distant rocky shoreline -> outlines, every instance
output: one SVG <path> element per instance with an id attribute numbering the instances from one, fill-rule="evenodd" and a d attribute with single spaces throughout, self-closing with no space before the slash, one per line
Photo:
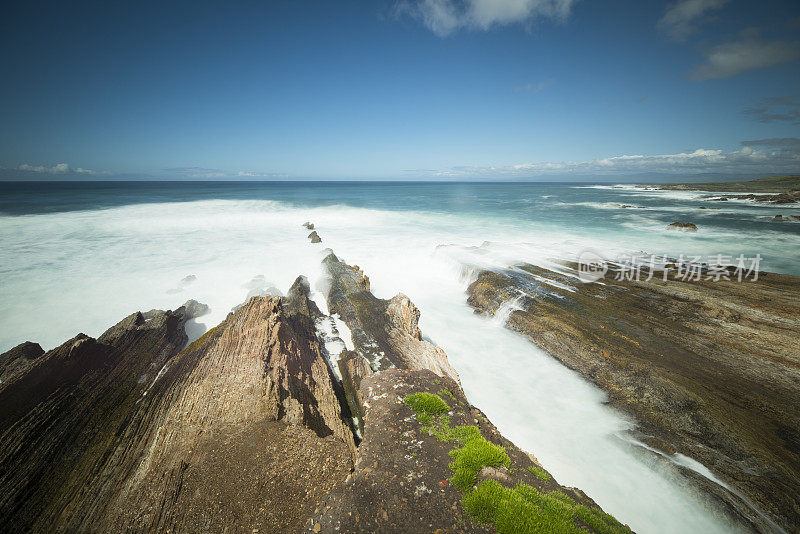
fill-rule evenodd
<path id="1" fill-rule="evenodd" d="M 686 191 L 719 192 L 719 194 L 710 194 L 701 196 L 704 200 L 713 201 L 744 200 L 775 205 L 790 205 L 800 202 L 800 175 L 790 175 L 786 176 L 769 177 L 745 182 L 720 182 L 638 185 L 637 187 L 650 189 L 672 191 Z"/>

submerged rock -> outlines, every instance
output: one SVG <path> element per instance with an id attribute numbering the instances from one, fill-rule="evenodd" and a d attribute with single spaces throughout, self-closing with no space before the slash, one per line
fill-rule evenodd
<path id="1" fill-rule="evenodd" d="M 308 222 L 304 222 L 302 226 L 307 229 L 310 230 L 314 230 L 315 227 L 313 223 Z"/>

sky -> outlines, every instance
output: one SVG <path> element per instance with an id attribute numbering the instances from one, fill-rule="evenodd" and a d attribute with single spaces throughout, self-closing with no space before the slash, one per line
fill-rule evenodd
<path id="1" fill-rule="evenodd" d="M 682 0 L 667 2 L 633 0 L 430 0 L 315 2 L 280 0 L 213 2 L 176 0 L 167 2 L 5 2 L 0 11 L 0 180 L 160 179 L 165 180 L 355 179 L 400 180 L 562 180 L 638 177 L 701 179 L 800 173 L 800 3 L 795 0 Z"/>

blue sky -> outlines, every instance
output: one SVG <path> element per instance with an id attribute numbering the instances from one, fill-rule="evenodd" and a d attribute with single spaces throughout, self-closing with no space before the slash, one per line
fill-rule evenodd
<path id="1" fill-rule="evenodd" d="M 548 179 L 639 176 L 679 177 L 777 174 L 800 171 L 800 5 L 796 1 L 686 0 L 671 2 L 560 0 L 411 0 L 399 2 L 305 2 L 301 1 L 117 3 L 6 3 L 0 13 L 0 178 L 11 179 Z"/>

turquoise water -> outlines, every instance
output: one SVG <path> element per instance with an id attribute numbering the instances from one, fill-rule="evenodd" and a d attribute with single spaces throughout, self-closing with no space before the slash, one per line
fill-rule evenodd
<path id="1" fill-rule="evenodd" d="M 797 207 L 764 206 L 743 202 L 707 203 L 699 193 L 637 190 L 631 186 L 595 186 L 591 184 L 375 183 L 134 183 L 0 184 L 0 352 L 28 339 L 50 349 L 80 332 L 95 336 L 135 310 L 174 309 L 191 297 L 209 305 L 212 311 L 193 326 L 195 334 L 217 324 L 253 290 L 273 286 L 285 291 L 299 274 L 308 276 L 316 299 L 323 311 L 326 282 L 319 263 L 329 247 L 348 262 L 360 265 L 370 277 L 374 294 L 385 299 L 403 291 L 422 311 L 420 326 L 425 336 L 445 349 L 473 403 L 483 409 L 506 436 L 536 455 L 561 483 L 580 487 L 605 508 L 640 532 L 728 532 L 732 529 L 669 470 L 634 453 L 624 433 L 633 423 L 603 404 L 605 395 L 537 348 L 504 328 L 500 320 L 478 316 L 467 306 L 465 288 L 478 268 L 504 267 L 522 261 L 543 264 L 575 257 L 587 249 L 607 257 L 639 252 L 677 256 L 762 255 L 761 269 L 800 275 L 800 223 L 772 222 L 775 214 L 800 214 Z M 694 234 L 666 230 L 672 221 L 693 222 L 701 229 Z M 301 224 L 313 221 L 324 242 L 311 245 Z"/>
<path id="2" fill-rule="evenodd" d="M 800 224 L 774 222 L 775 214 L 800 214 L 799 206 L 775 206 L 744 202 L 715 203 L 702 200 L 702 193 L 637 190 L 631 186 L 549 183 L 499 183 L 249 182 L 85 182 L 81 183 L 0 183 L 0 215 L 31 215 L 107 209 L 152 203 L 191 202 L 206 200 L 268 200 L 297 208 L 342 206 L 401 212 L 415 211 L 459 217 L 488 218 L 514 226 L 528 224 L 539 230 L 572 233 L 591 239 L 612 240 L 633 249 L 659 254 L 748 255 L 762 254 L 764 270 L 800 275 Z M 673 221 L 694 222 L 702 229 L 698 234 L 690 235 L 667 232 L 665 226 Z M 620 203 L 642 208 L 619 208 Z"/>

